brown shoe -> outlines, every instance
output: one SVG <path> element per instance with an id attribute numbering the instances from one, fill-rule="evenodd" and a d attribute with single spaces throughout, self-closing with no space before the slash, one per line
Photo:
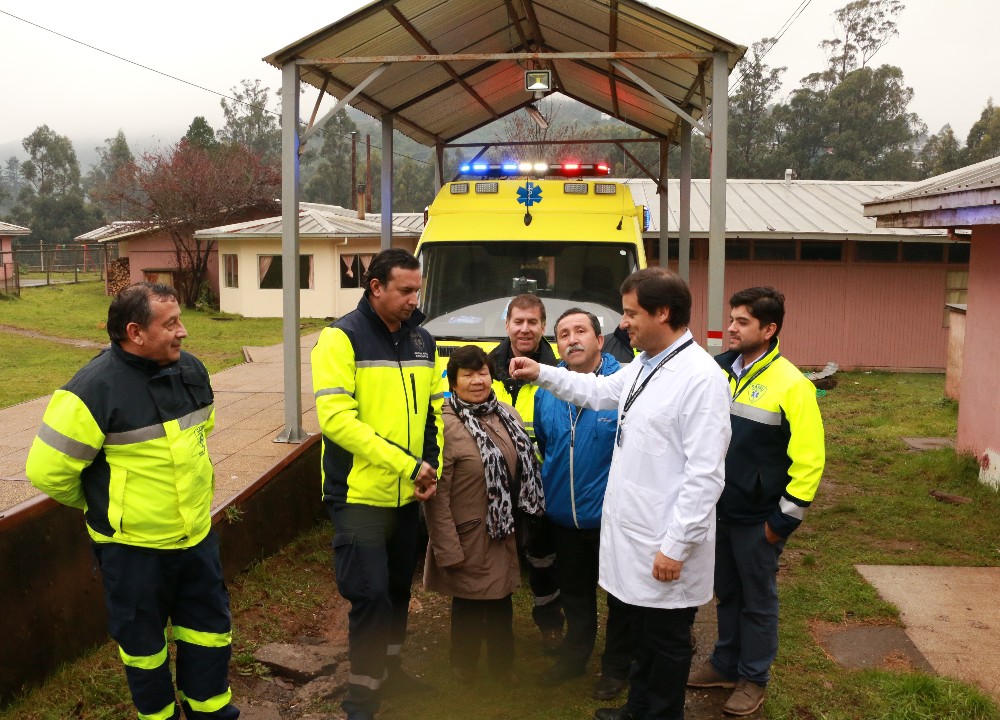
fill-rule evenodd
<path id="1" fill-rule="evenodd" d="M 731 689 L 738 687 L 736 680 L 728 680 L 721 675 L 715 668 L 710 661 L 706 661 L 700 668 L 692 671 L 689 675 L 686 686 L 698 688 L 708 688 L 717 687 Z"/>
<path id="2" fill-rule="evenodd" d="M 752 714 L 760 708 L 764 701 L 766 693 L 766 686 L 762 686 L 741 677 L 734 691 L 722 708 L 723 712 L 728 715 L 743 716 Z"/>

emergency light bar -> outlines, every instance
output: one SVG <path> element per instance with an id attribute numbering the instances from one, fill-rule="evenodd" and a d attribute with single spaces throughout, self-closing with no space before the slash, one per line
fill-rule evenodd
<path id="1" fill-rule="evenodd" d="M 604 163 L 569 163 L 555 164 L 510 161 L 499 164 L 492 164 L 483 162 L 463 163 L 459 168 L 459 174 L 483 178 L 496 178 L 518 176 L 543 177 L 547 176 L 568 177 L 610 176 L 611 172 L 610 164 Z"/>

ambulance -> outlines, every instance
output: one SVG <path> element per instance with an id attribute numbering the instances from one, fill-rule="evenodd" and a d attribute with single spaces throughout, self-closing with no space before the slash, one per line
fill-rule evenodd
<path id="1" fill-rule="evenodd" d="M 424 325 L 436 338 L 442 365 L 456 346 L 474 343 L 489 351 L 505 336 L 506 307 L 513 295 L 535 293 L 545 304 L 550 338 L 555 320 L 567 309 L 576 306 L 596 314 L 606 335 L 614 331 L 621 319 L 620 285 L 630 273 L 646 266 L 642 234 L 649 219 L 643 207 L 634 204 L 628 185 L 608 178 L 610 170 L 607 164 L 474 163 L 460 167 L 460 180 L 445 184 L 426 212 L 425 226 L 417 247 L 423 282 L 420 305 L 427 318 Z"/>

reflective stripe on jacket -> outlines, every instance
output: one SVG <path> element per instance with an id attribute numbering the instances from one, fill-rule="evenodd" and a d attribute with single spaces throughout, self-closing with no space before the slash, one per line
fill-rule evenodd
<path id="1" fill-rule="evenodd" d="M 577 407 L 557 398 L 545 389 L 539 389 L 534 398 L 536 440 L 543 459 L 542 476 L 546 501 L 546 516 L 562 527 L 591 529 L 600 527 L 602 508 L 615 443 L 618 415 L 617 409 L 595 410 Z M 598 376 L 611 376 L 622 366 L 613 356 L 604 352 Z"/>
<path id="2" fill-rule="evenodd" d="M 311 356 L 314 391 L 319 422 L 323 435 L 322 464 L 324 501 L 355 503 L 392 508 L 414 501 L 414 478 L 423 460 L 437 468 L 443 439 L 442 408 L 444 384 L 434 367 L 436 347 L 432 336 L 417 324 L 423 316 L 416 312 L 402 327 L 395 339 L 364 297 L 356 309 L 322 331 Z"/>
<path id="3" fill-rule="evenodd" d="M 53 394 L 28 455 L 26 473 L 34 486 L 63 504 L 84 509 L 89 535 L 98 543 L 112 542 L 158 549 L 182 549 L 198 544 L 210 530 L 215 473 L 207 450 L 207 437 L 215 425 L 213 394 L 208 374 L 202 363 L 185 351 L 178 362 L 161 367 L 156 362 L 130 354 L 114 344 L 78 372 L 65 386 Z"/>
<path id="4" fill-rule="evenodd" d="M 817 491 L 825 463 L 824 431 L 814 385 L 790 362 L 780 355 L 777 337 L 765 355 L 748 368 L 739 381 L 731 370 L 739 351 L 732 351 L 716 356 L 716 360 L 727 375 L 732 399 L 730 412 L 732 435 L 726 461 L 726 485 L 718 506 L 719 519 L 736 524 L 751 524 L 766 521 L 778 536 L 788 537 L 800 524 Z"/>

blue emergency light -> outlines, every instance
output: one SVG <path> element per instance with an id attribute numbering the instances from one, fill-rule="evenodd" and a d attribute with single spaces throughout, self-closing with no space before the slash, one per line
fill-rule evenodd
<path id="1" fill-rule="evenodd" d="M 548 164 L 541 162 L 519 162 L 507 161 L 499 164 L 494 164 L 479 162 L 461 164 L 459 168 L 459 174 L 481 178 L 497 178 L 517 176 L 534 177 L 544 177 L 548 176 L 569 177 L 609 176 L 612 171 L 608 163 L 586 163 L 570 162 L 554 164 Z"/>

